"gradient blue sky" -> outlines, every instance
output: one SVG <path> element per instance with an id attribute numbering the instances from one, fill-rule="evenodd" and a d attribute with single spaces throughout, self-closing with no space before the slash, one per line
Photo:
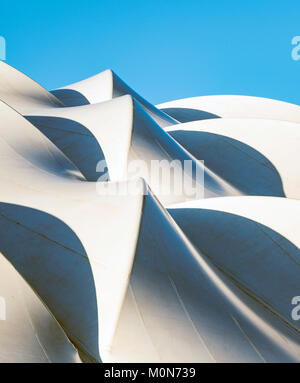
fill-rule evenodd
<path id="1" fill-rule="evenodd" d="M 30 76 L 47 88 L 53 89 L 95 74 L 108 68 L 112 69 L 137 91 L 154 103 L 158 103 L 179 98 L 213 94 L 241 94 L 274 98 L 300 104 L 300 62 L 291 59 L 292 37 L 300 34 L 300 1 L 258 0 L 251 1 L 233 0 L 224 1 L 178 0 L 80 0 L 22 1 L 0 0 L 0 35 L 5 37 L 7 45 L 7 62 Z"/>

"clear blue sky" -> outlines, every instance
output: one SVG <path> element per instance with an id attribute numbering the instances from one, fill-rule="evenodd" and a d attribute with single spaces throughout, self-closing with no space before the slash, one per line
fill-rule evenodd
<path id="1" fill-rule="evenodd" d="M 300 61 L 291 60 L 292 37 L 300 34 L 300 1 L 282 0 L 138 0 L 64 0 L 24 1 L 0 0 L 0 35 L 5 37 L 7 45 L 7 62 L 29 75 L 48 89 L 65 85 L 95 74 L 108 68 L 112 69 L 130 85 L 154 103 L 180 98 L 213 94 L 242 94 L 275 98 L 300 104 Z"/>

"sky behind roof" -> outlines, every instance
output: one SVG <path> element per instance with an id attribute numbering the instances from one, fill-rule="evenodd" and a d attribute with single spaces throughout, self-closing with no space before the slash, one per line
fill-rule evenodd
<path id="1" fill-rule="evenodd" d="M 300 0 L 280 0 L 209 0 L 82 0 L 20 1 L 0 0 L 0 35 L 6 39 L 6 62 L 27 74 L 48 89 L 59 87 L 85 78 L 110 68 L 139 93 L 155 104 L 180 98 L 216 94 L 239 94 L 274 98 L 300 104 L 300 62 L 292 59 L 292 37 L 300 35 Z"/>

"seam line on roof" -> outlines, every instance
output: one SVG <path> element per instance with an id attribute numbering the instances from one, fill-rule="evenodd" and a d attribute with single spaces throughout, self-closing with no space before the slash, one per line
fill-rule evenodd
<path id="1" fill-rule="evenodd" d="M 23 303 L 28 319 L 28 320 L 33 331 L 35 337 L 46 358 L 49 362 L 50 363 L 52 363 L 50 359 L 47 354 L 47 353 L 42 344 L 39 338 L 35 328 L 32 321 L 27 305 L 24 299 L 24 298 L 22 299 Z M 41 304 L 46 308 L 42 300 L 40 300 Z"/>
<path id="2" fill-rule="evenodd" d="M 64 129 L 56 127 L 48 126 L 46 126 L 43 124 L 38 123 L 37 125 L 33 124 L 32 122 L 28 120 L 33 125 L 39 128 L 46 129 L 51 129 L 65 132 L 70 133 L 76 134 L 93 138 L 95 137 L 91 134 L 88 134 L 72 130 Z M 28 117 L 27 115 L 26 118 Z M 69 120 L 72 121 L 74 120 Z M 49 139 L 48 136 L 47 138 Z"/>
<path id="3" fill-rule="evenodd" d="M 236 325 L 247 340 L 253 348 L 258 355 L 263 361 L 264 363 L 268 363 L 267 362 L 260 352 L 251 340 L 250 338 L 242 328 L 240 324 L 236 318 L 234 316 L 230 315 L 233 321 Z"/>
<path id="4" fill-rule="evenodd" d="M 183 301 L 172 278 L 168 275 L 168 278 L 174 291 L 181 306 L 189 322 L 190 322 L 193 329 L 200 341 L 202 345 L 203 345 L 211 359 L 216 363 L 217 362 L 213 355 L 212 354 L 204 340 L 197 329 L 186 307 L 185 306 Z"/>
<path id="5" fill-rule="evenodd" d="M 131 282 L 130 282 L 128 287 L 133 299 L 134 304 L 139 317 L 143 325 L 143 327 L 149 339 L 151 344 L 152 344 L 153 348 L 158 356 L 159 360 L 162 360 L 157 349 L 154 344 L 150 335 L 145 324 L 142 314 L 140 310 L 134 293 Z"/>
<path id="6" fill-rule="evenodd" d="M 19 226 L 20 226 L 26 230 L 35 234 L 41 237 L 46 240 L 64 248 L 69 251 L 86 259 L 88 257 L 83 254 L 57 241 L 50 238 L 44 234 L 36 231 L 17 221 L 4 215 L 4 214 L 0 212 L 0 217 L 1 217 Z"/>

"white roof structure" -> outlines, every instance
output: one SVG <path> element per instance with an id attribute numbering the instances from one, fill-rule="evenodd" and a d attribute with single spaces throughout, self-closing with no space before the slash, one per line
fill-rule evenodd
<path id="1" fill-rule="evenodd" d="M 156 107 L 141 97 L 110 70 L 71 85 L 49 92 L 25 75 L 0 61 L 0 362 L 300 362 L 300 322 L 291 313 L 295 310 L 294 297 L 300 296 L 300 107 L 279 101 L 243 96 L 213 96 L 173 101 Z M 180 183 L 182 177 L 192 186 L 178 190 L 170 187 L 170 183 Z M 202 199 L 190 191 L 203 187 Z M 159 163 L 161 172 L 153 173 L 153 163 Z M 169 163 L 175 164 L 169 174 Z M 192 168 L 183 167 L 188 162 Z"/>

